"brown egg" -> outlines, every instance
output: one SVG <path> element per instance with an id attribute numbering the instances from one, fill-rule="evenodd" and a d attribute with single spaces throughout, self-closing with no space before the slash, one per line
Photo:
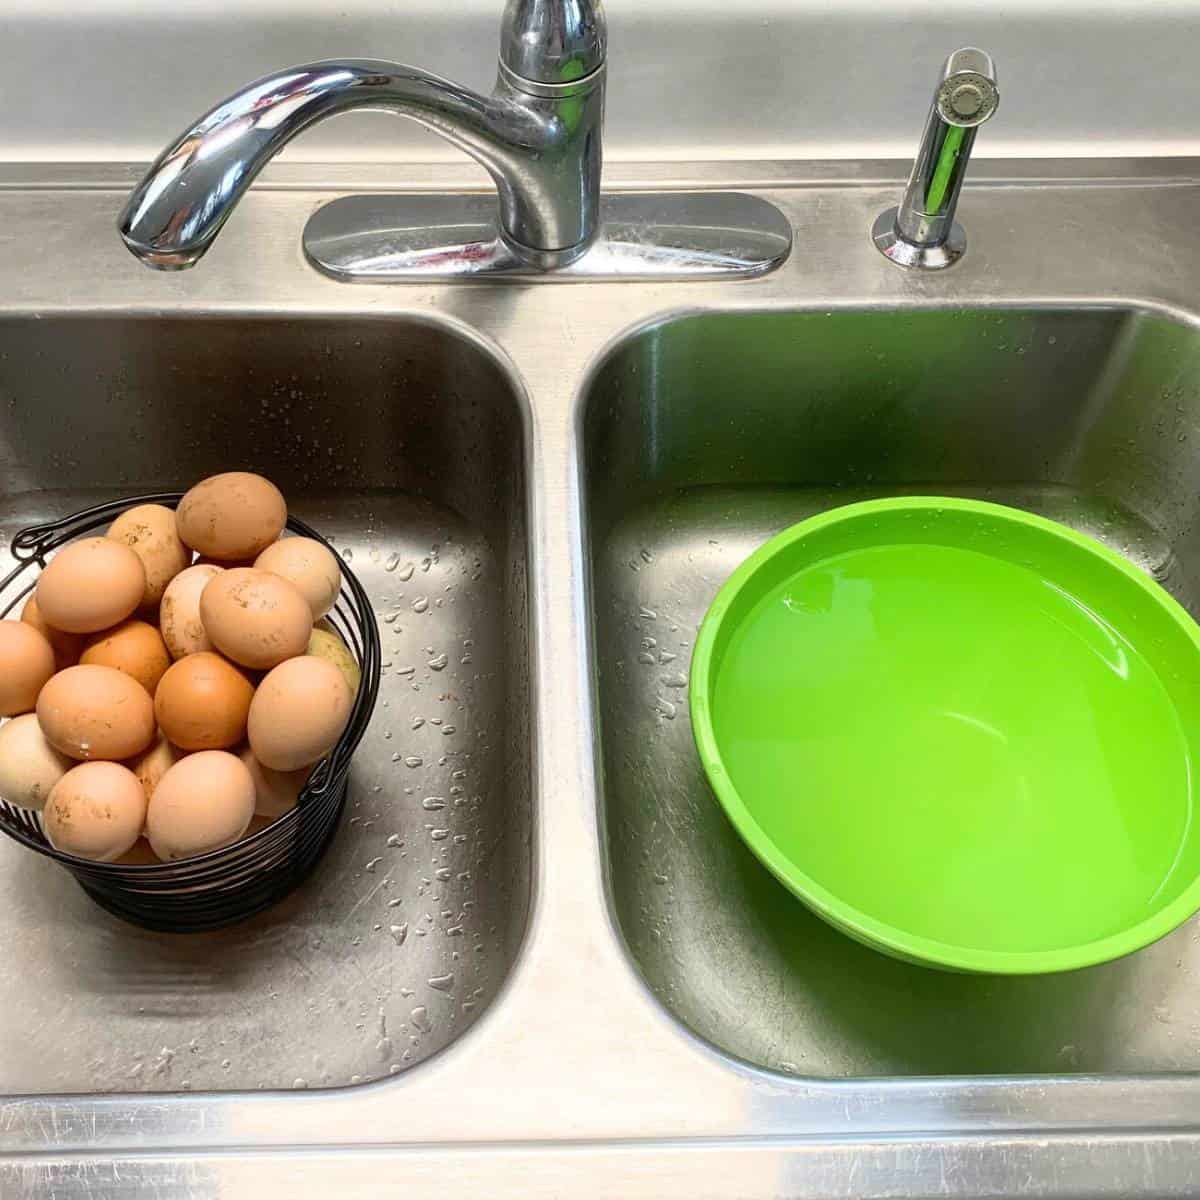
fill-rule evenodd
<path id="1" fill-rule="evenodd" d="M 80 660 L 83 664 L 92 664 L 112 667 L 137 680 L 153 696 L 163 675 L 171 664 L 171 658 L 161 635 L 155 627 L 143 621 L 130 619 L 113 629 L 91 636 Z"/>
<path id="2" fill-rule="evenodd" d="M 255 757 L 251 750 L 245 749 L 240 756 L 241 760 L 247 767 L 254 781 L 256 794 L 255 814 L 272 820 L 295 807 L 300 793 L 311 772 L 311 768 L 307 766 L 295 771 L 281 772 L 263 766 Z"/>
<path id="3" fill-rule="evenodd" d="M 141 603 L 146 584 L 146 574 L 140 558 L 127 546 L 103 537 L 93 537 L 69 544 L 55 555 L 38 579 L 36 595 L 41 616 L 51 626 L 69 633 L 91 633 L 113 627 L 132 614 Z"/>
<path id="4" fill-rule="evenodd" d="M 147 812 L 146 834 L 156 855 L 166 861 L 179 860 L 208 852 L 233 843 L 243 835 L 254 813 L 254 783 L 246 766 L 235 756 L 223 751 L 203 751 L 184 758 L 165 774 L 154 793 Z"/>
<path id="5" fill-rule="evenodd" d="M 252 559 L 278 538 L 284 527 L 287 515 L 286 502 L 277 487 L 261 476 L 245 472 L 230 472 L 210 477 L 197 484 L 183 497 L 176 514 L 178 533 L 183 542 L 201 554 L 222 562 Z"/>
<path id="6" fill-rule="evenodd" d="M 74 762 L 51 747 L 45 739 L 35 714 L 31 712 L 17 717 L 0 727 L 0 797 L 16 806 L 35 811 L 42 809 L 52 789 L 67 771 L 74 766 Z"/>
<path id="7" fill-rule="evenodd" d="M 254 686 L 239 669 L 216 653 L 204 652 L 182 658 L 168 670 L 160 682 L 155 699 L 155 713 L 163 734 L 180 749 L 189 751 L 221 749 L 235 746 L 245 738 L 248 713 L 254 693 Z"/>
<path id="8" fill-rule="evenodd" d="M 329 549 L 314 539 L 303 537 L 288 537 L 280 540 L 267 547 L 258 557 L 254 565 L 261 570 L 266 570 L 285 578 L 297 588 L 309 603 L 314 621 L 323 617 L 332 609 L 341 588 L 341 570 L 336 558 Z"/>
<path id="9" fill-rule="evenodd" d="M 35 629 L 45 637 L 54 651 L 55 669 L 60 671 L 78 662 L 86 640 L 85 635 L 68 633 L 55 629 L 46 623 L 40 612 L 35 594 L 30 594 L 22 610 L 21 620 Z"/>
<path id="10" fill-rule="evenodd" d="M 346 726 L 353 700 L 348 684 L 338 668 L 326 660 L 310 656 L 292 658 L 274 668 L 261 682 L 251 705 L 248 724 L 250 747 L 259 762 L 275 771 L 294 771 L 314 763 L 332 749 Z"/>
<path id="11" fill-rule="evenodd" d="M 147 813 L 147 803 L 140 783 L 126 767 L 112 762 L 88 762 L 74 767 L 64 775 L 51 792 L 43 814 L 46 836 L 54 848 L 89 860 L 111 862 L 129 851 L 141 836 Z"/>
<path id="12" fill-rule="evenodd" d="M 240 568 L 219 573 L 205 588 L 200 600 L 200 614 L 205 629 L 215 646 L 235 662 L 252 669 L 268 669 L 291 657 L 305 654 L 312 628 L 312 614 L 307 602 L 294 585 L 274 574 L 256 569 Z"/>
<path id="13" fill-rule="evenodd" d="M 46 739 L 54 748 L 74 759 L 123 760 L 139 754 L 150 745 L 156 733 L 153 702 L 144 688 L 128 675 L 111 667 L 81 664 L 56 674 L 42 689 L 37 705 L 37 716 Z"/>
<path id="14" fill-rule="evenodd" d="M 109 528 L 106 536 L 129 547 L 142 561 L 146 576 L 141 608 L 156 609 L 169 582 L 191 563 L 191 553 L 178 537 L 174 511 L 162 505 L 150 504 L 135 506 L 118 517 Z"/>
<path id="15" fill-rule="evenodd" d="M 12 716 L 30 711 L 35 707 L 40 693 L 55 671 L 54 654 L 49 642 L 29 624 L 14 620 L 0 620 L 0 716 Z"/>
<path id="16" fill-rule="evenodd" d="M 184 570 L 170 582 L 165 591 L 159 613 L 160 627 L 165 642 L 173 658 L 180 659 L 187 655 L 212 650 L 213 644 L 204 629 L 199 610 L 200 597 L 206 586 L 223 569 L 214 565 L 197 564 Z"/>
<path id="17" fill-rule="evenodd" d="M 140 782 L 148 800 L 161 779 L 169 769 L 186 754 L 170 742 L 160 731 L 156 742 L 144 753 L 129 761 L 128 765 Z"/>

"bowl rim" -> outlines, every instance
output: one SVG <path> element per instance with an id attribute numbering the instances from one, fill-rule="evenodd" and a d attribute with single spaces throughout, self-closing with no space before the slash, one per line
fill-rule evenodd
<path id="1" fill-rule="evenodd" d="M 907 961 L 962 972 L 1010 975 L 1026 975 L 1070 971 L 1110 961 L 1148 946 L 1179 926 L 1200 908 L 1200 875 L 1173 901 L 1125 930 L 1074 946 L 1041 951 L 1004 951 L 977 949 L 915 934 L 872 916 L 844 900 L 803 871 L 781 851 L 748 809 L 726 770 L 713 726 L 710 699 L 716 642 L 730 607 L 763 567 L 786 549 L 835 524 L 869 515 L 902 511 L 956 510 L 995 521 L 1019 524 L 1068 542 L 1120 572 L 1166 613 L 1200 653 L 1200 628 L 1184 607 L 1139 567 L 1102 543 L 1065 525 L 1021 509 L 989 501 L 933 495 L 903 496 L 843 504 L 808 518 L 773 536 L 740 564 L 717 593 L 702 622 L 692 654 L 688 703 L 693 733 L 707 780 L 738 834 L 756 856 L 786 888 L 826 921 L 863 943 Z"/>

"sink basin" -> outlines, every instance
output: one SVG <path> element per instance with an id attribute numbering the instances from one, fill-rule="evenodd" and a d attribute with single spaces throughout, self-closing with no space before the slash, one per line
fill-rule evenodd
<path id="1" fill-rule="evenodd" d="M 7 544 L 16 530 L 107 497 L 181 487 L 215 470 L 252 466 L 277 481 L 298 514 L 328 535 L 367 587 L 381 623 L 384 669 L 379 705 L 352 769 L 346 815 L 326 858 L 306 885 L 283 904 L 243 925 L 211 934 L 167 937 L 129 927 L 96 908 L 56 865 L 0 838 L 0 1012 L 0 1093 L 215 1090 L 335 1086 L 397 1074 L 449 1044 L 471 1026 L 502 986 L 524 931 L 529 900 L 531 835 L 523 395 L 505 367 L 478 341 L 445 324 L 413 319 L 88 316 L 0 321 L 0 571 L 8 569 Z"/>
<path id="2" fill-rule="evenodd" d="M 606 851 L 611 900 L 627 947 L 659 1001 L 694 1033 L 743 1060 L 778 1071 L 823 1077 L 1185 1071 L 1200 1069 L 1200 1004 L 1191 974 L 1200 966 L 1200 925 L 1194 921 L 1147 950 L 1102 967 L 1058 976 L 1001 979 L 950 975 L 889 959 L 834 931 L 795 901 L 752 856 L 722 814 L 703 777 L 687 715 L 688 671 L 694 633 L 720 585 L 748 554 L 777 531 L 833 505 L 908 492 L 980 497 L 1051 517 L 1111 545 L 1160 581 L 1192 612 L 1200 611 L 1200 453 L 1200 337 L 1182 324 L 1137 309 L 1079 308 L 747 312 L 687 316 L 652 325 L 620 341 L 589 378 L 582 427 Z"/>

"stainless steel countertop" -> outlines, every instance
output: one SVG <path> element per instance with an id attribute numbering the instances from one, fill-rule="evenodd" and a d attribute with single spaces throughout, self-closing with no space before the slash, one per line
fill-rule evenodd
<path id="1" fill-rule="evenodd" d="M 1192 1194 L 1200 1177 L 1200 1077 L 1190 1074 L 822 1080 L 757 1069 L 694 1037 L 660 1004 L 635 969 L 615 920 L 603 842 L 580 445 L 581 399 L 601 354 L 625 333 L 682 313 L 808 310 L 1119 306 L 1159 313 L 1200 328 L 1200 242 L 1192 232 L 1200 191 L 1200 161 L 1176 161 L 977 165 L 961 202 L 971 250 L 955 270 L 931 277 L 906 274 L 880 258 L 868 236 L 874 216 L 897 196 L 903 164 L 742 164 L 610 169 L 609 186 L 743 186 L 777 204 L 796 226 L 796 250 L 784 268 L 761 280 L 700 284 L 345 286 L 321 277 L 301 259 L 299 229 L 316 204 L 362 186 L 395 186 L 387 169 L 277 167 L 247 196 L 201 268 L 183 275 L 150 275 L 125 254 L 112 227 L 131 169 L 8 167 L 0 174 L 0 316 L 266 314 L 419 319 L 453 328 L 509 364 L 525 390 L 533 720 L 533 884 L 526 938 L 500 994 L 468 1032 L 412 1071 L 376 1083 L 324 1092 L 12 1097 L 0 1103 L 0 1195 L 265 1197 L 324 1192 L 346 1198 L 399 1193 L 418 1196 L 780 1196 L 1111 1196 Z M 409 187 L 458 186 L 472 177 L 451 166 L 408 172 Z"/>

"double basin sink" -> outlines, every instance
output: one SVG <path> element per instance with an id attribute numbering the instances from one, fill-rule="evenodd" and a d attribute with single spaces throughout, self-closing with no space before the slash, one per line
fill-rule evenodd
<path id="1" fill-rule="evenodd" d="M 1161 1193 L 1185 1186 L 1200 1150 L 1200 927 L 1193 922 L 1140 954 L 1095 969 L 1041 978 L 958 977 L 889 960 L 834 932 L 792 899 L 741 844 L 708 791 L 689 731 L 687 688 L 692 638 L 715 592 L 746 554 L 787 525 L 837 504 L 899 492 L 973 495 L 1043 513 L 1113 545 L 1200 614 L 1200 244 L 1188 227 L 1200 184 L 1154 164 L 1080 165 L 1061 179 L 1018 165 L 983 173 L 963 202 L 973 246 L 961 265 L 940 277 L 911 277 L 876 255 L 866 231 L 896 187 L 892 170 L 778 169 L 748 187 L 780 206 L 798 230 L 792 260 L 763 280 L 718 283 L 349 287 L 319 277 L 299 259 L 299 225 L 330 188 L 283 174 L 251 194 L 203 266 L 184 276 L 151 276 L 127 259 L 110 227 L 122 181 L 99 174 L 88 189 L 9 177 L 0 193 L 0 252 L 17 266 L 0 298 L 0 537 L 103 497 L 183 487 L 209 472 L 247 465 L 275 479 L 299 514 L 329 534 L 372 595 L 384 644 L 381 700 L 354 766 L 345 821 L 316 876 L 278 908 L 231 930 L 182 938 L 139 931 L 100 912 L 55 865 L 4 843 L 0 856 L 0 1191 L 49 1181 L 65 1195 L 124 1195 L 124 1181 L 212 1196 L 242 1195 L 303 1168 L 353 1197 L 405 1178 L 443 1196 L 478 1194 L 668 1195 L 1004 1194 L 1035 1178 L 1038 1195 Z M 1140 235 L 1107 237 L 1134 206 Z M 690 185 L 745 183 L 696 169 Z"/>

